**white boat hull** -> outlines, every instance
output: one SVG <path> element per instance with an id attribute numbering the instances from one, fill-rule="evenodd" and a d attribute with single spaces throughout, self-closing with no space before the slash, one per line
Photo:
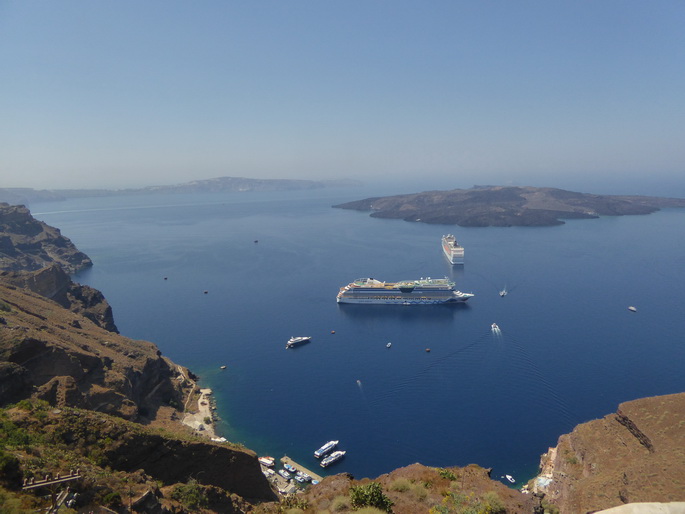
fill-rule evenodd
<path id="1" fill-rule="evenodd" d="M 458 297 L 445 299 L 414 299 L 410 298 L 388 299 L 362 298 L 337 298 L 338 303 L 359 304 L 383 304 L 406 305 L 430 305 L 450 303 L 462 303 L 467 301 L 470 296 L 466 296 L 462 297 Z"/>

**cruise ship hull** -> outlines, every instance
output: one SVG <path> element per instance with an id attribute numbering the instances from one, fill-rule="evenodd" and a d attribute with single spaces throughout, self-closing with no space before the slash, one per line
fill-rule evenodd
<path id="1" fill-rule="evenodd" d="M 423 279 L 409 282 L 391 283 L 380 282 L 374 279 L 358 279 L 358 280 L 342 288 L 338 294 L 337 303 L 360 304 L 385 304 L 408 305 L 427 305 L 457 303 L 463 303 L 474 295 L 469 293 L 463 293 L 454 289 L 454 283 L 444 279 Z"/>
<path id="2" fill-rule="evenodd" d="M 411 305 L 427 305 L 453 303 L 462 303 L 467 301 L 470 296 L 471 295 L 460 298 L 455 297 L 449 298 L 419 298 L 408 296 L 401 296 L 394 298 L 353 297 L 337 298 L 338 303 L 357 304 L 388 304 Z"/>

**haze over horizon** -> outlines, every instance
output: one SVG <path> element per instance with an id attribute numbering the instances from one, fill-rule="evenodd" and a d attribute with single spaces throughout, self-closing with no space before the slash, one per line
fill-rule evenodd
<path id="1" fill-rule="evenodd" d="M 595 184 L 618 184 L 615 194 L 637 193 L 652 183 L 645 194 L 685 192 L 685 101 L 685 4 L 677 1 L 635 2 L 620 1 L 557 3 L 538 1 L 507 2 L 418 1 L 321 3 L 312 1 L 247 3 L 210 1 L 200 4 L 163 1 L 98 3 L 77 0 L 48 2 L 0 2 L 0 177 L 0 187 L 65 188 L 124 188 L 171 184 L 222 176 L 299 179 L 353 179 L 376 182 L 399 177 L 427 187 L 469 187 L 474 184 L 529 185 L 577 188 L 590 193 Z"/>

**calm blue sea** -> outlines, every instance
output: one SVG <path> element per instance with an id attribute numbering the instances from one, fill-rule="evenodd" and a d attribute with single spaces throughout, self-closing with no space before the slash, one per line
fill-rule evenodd
<path id="1" fill-rule="evenodd" d="M 101 290 L 109 300 L 122 335 L 155 342 L 166 356 L 196 372 L 217 396 L 222 434 L 264 455 L 288 456 L 313 468 L 317 462 L 311 453 L 328 439 L 339 439 L 348 456 L 329 470 L 369 478 L 415 462 L 436 466 L 477 464 L 494 468 L 493 477 L 512 473 L 521 483 L 536 473 L 540 455 L 577 424 L 615 412 L 618 403 L 641 397 L 685 391 L 685 319 L 683 315 L 685 282 L 685 210 L 668 209 L 651 215 L 579 220 L 548 228 L 462 228 L 369 218 L 368 214 L 331 208 L 332 204 L 371 196 L 363 190 L 351 190 L 120 197 L 33 204 L 34 216 L 58 228 L 94 260 L 95 266 L 74 278 Z M 338 305 L 334 299 L 341 286 L 366 275 L 388 281 L 426 277 L 450 277 L 475 297 L 464 306 L 376 306 Z M 453 231 L 466 250 L 466 265 L 452 268 L 441 253 L 440 238 Z M 291 335 L 312 335 L 312 343 L 287 351 L 284 344 Z M 502 328 L 498 337 L 489 330 L 494 321 Z M 506 286 L 510 293 L 502 299 L 497 292 Z"/>

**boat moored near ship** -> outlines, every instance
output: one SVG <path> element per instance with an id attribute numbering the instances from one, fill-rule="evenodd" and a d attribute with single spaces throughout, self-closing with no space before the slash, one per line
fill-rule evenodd
<path id="1" fill-rule="evenodd" d="M 314 456 L 317 458 L 321 458 L 322 457 L 331 451 L 338 445 L 339 441 L 335 440 L 331 440 L 324 444 L 324 445 L 314 452 Z"/>
<path id="2" fill-rule="evenodd" d="M 455 283 L 446 278 L 440 279 L 433 279 L 429 277 L 411 281 L 391 282 L 384 282 L 371 278 L 361 278 L 341 288 L 337 296 L 337 303 L 422 305 L 464 302 L 475 295 L 456 290 Z"/>
<path id="3" fill-rule="evenodd" d="M 445 255 L 451 264 L 464 264 L 464 248 L 457 241 L 455 236 L 451 234 L 446 234 L 448 235 L 443 235 L 441 243 L 442 243 L 442 248 Z"/>
<path id="4" fill-rule="evenodd" d="M 347 451 L 341 451 L 339 450 L 332 453 L 328 456 L 323 459 L 320 464 L 323 467 L 327 467 L 332 464 L 343 458 Z"/>

